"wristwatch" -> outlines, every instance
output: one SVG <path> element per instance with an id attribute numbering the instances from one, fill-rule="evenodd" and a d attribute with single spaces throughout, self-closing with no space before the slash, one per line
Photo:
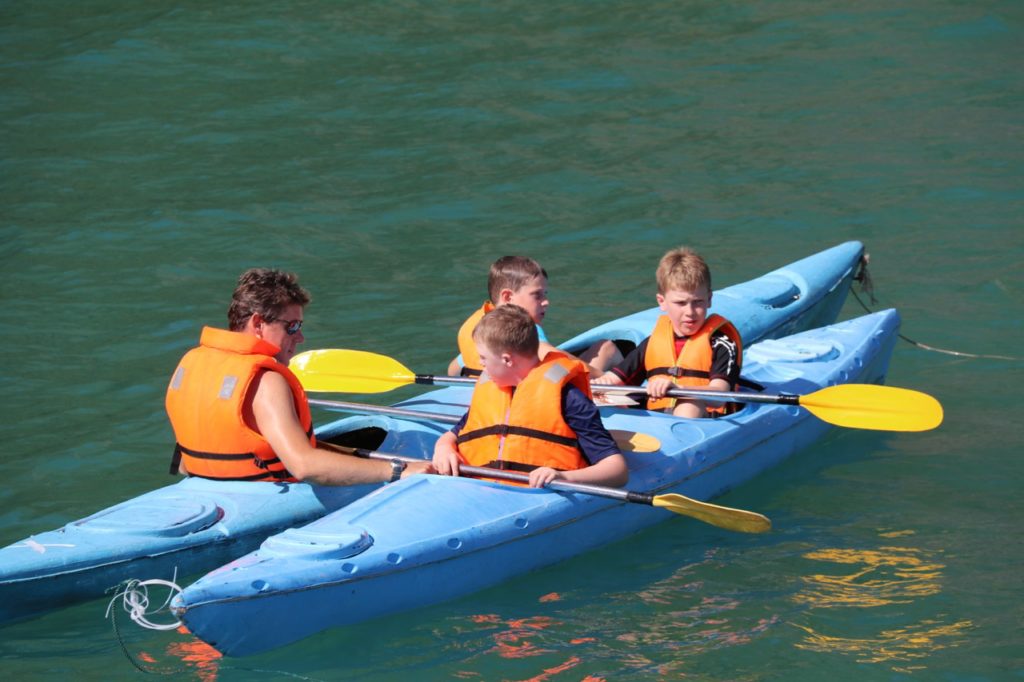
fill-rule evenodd
<path id="1" fill-rule="evenodd" d="M 398 481 L 407 467 L 407 463 L 397 459 L 391 459 L 390 463 L 392 470 L 392 474 L 389 483 Z"/>

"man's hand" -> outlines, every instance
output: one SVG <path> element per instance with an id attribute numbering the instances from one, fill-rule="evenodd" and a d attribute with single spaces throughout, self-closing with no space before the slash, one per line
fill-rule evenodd
<path id="1" fill-rule="evenodd" d="M 424 461 L 422 462 L 408 462 L 406 467 L 401 476 L 402 479 L 419 474 L 430 474 L 437 473 L 432 461 Z"/>

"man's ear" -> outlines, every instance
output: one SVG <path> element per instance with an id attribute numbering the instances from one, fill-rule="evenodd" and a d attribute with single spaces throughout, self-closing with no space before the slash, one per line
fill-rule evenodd
<path id="1" fill-rule="evenodd" d="M 266 321 L 259 313 L 253 313 L 246 322 L 246 330 L 260 338 L 262 338 L 262 327 Z"/>

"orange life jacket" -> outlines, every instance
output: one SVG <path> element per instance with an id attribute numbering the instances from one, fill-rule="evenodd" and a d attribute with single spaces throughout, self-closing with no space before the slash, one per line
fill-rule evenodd
<path id="1" fill-rule="evenodd" d="M 310 410 L 302 386 L 292 372 L 273 357 L 280 349 L 275 345 L 251 335 L 204 326 L 199 346 L 186 353 L 172 377 L 166 395 L 166 409 L 176 437 L 176 457 L 180 454 L 189 475 L 220 480 L 275 480 L 294 481 L 265 438 L 246 423 L 244 410 L 251 409 L 251 389 L 254 379 L 263 371 L 279 372 L 287 381 L 292 391 L 296 411 L 303 429 L 309 434 L 311 444 L 315 445 Z"/>
<path id="2" fill-rule="evenodd" d="M 647 345 L 644 360 L 648 378 L 657 375 L 672 375 L 677 386 L 705 387 L 709 384 L 712 361 L 711 335 L 717 331 L 723 331 L 737 346 L 737 363 L 741 362 L 742 350 L 740 335 L 734 326 L 723 317 L 713 314 L 707 318 L 701 328 L 687 339 L 677 358 L 675 350 L 675 336 L 670 319 L 664 315 L 659 317 Z M 662 410 L 675 407 L 679 399 L 666 397 L 659 399 L 649 399 L 647 407 L 651 410 Z M 721 414 L 734 409 L 734 404 L 726 404 L 717 408 L 707 407 L 708 413 Z M 734 385 L 730 390 L 736 390 Z"/>
<path id="3" fill-rule="evenodd" d="M 474 312 L 461 326 L 458 333 L 458 347 L 462 357 L 463 365 L 462 376 L 479 376 L 482 371 L 482 362 L 477 352 L 472 337 L 473 332 L 484 315 L 496 307 L 489 301 L 485 301 L 481 308 Z"/>
<path id="4" fill-rule="evenodd" d="M 543 465 L 564 471 L 590 466 L 580 451 L 575 433 L 564 420 L 561 409 L 563 388 L 571 382 L 591 398 L 588 369 L 583 363 L 560 352 L 553 351 L 515 387 L 499 387 L 483 373 L 474 390 L 467 420 L 457 439 L 460 452 L 470 465 L 528 472 Z"/>

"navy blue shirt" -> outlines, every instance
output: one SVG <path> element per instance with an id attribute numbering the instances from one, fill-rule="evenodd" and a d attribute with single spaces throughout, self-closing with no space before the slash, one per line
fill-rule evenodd
<path id="1" fill-rule="evenodd" d="M 575 433 L 583 457 L 592 465 L 609 456 L 620 452 L 619 448 L 603 424 L 597 407 L 580 389 L 570 384 L 562 392 L 562 416 Z M 468 415 L 468 411 L 451 430 L 457 437 L 465 425 Z"/>

